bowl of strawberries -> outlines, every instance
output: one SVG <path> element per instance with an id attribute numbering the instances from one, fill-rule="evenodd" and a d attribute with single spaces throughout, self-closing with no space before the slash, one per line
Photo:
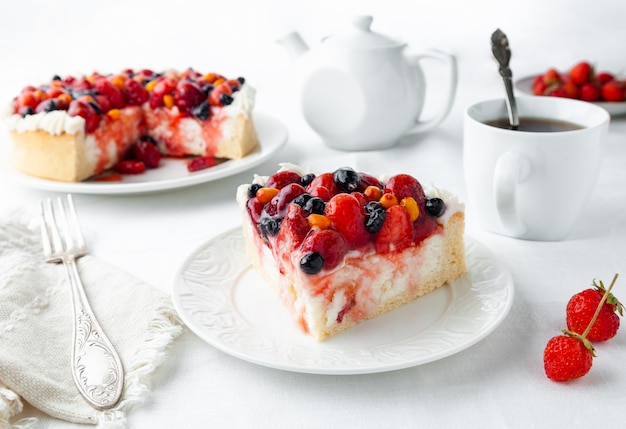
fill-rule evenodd
<path id="1" fill-rule="evenodd" d="M 566 71 L 560 71 L 555 68 L 549 68 L 543 73 L 522 78 L 515 82 L 516 88 L 525 94 L 532 95 L 572 98 L 594 103 L 599 105 L 608 111 L 613 116 L 626 115 L 626 79 L 614 73 L 606 71 L 598 71 L 589 61 L 580 61 Z"/>

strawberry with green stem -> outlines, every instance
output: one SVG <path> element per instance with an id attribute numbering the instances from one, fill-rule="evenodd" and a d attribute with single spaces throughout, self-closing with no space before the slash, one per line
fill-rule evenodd
<path id="1" fill-rule="evenodd" d="M 580 334 L 567 330 L 563 330 L 563 335 L 555 336 L 549 340 L 544 351 L 544 369 L 547 377 L 552 380 L 557 381 L 567 381 L 581 377 L 587 374 L 591 368 L 593 360 L 595 356 L 595 349 L 587 337 L 589 333 L 612 289 L 617 279 L 618 275 L 616 273 L 609 287 L 605 292 L 593 316 L 584 332 Z"/>

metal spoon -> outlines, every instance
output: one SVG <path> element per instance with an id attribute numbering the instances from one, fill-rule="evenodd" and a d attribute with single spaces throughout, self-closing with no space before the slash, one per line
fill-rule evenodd
<path id="1" fill-rule="evenodd" d="M 491 36 L 492 52 L 499 64 L 499 72 L 503 80 L 507 96 L 506 101 L 510 125 L 510 129 L 517 130 L 519 126 L 519 118 L 515 98 L 513 91 L 512 78 L 512 72 L 509 66 L 509 62 L 511 57 L 511 52 L 506 35 L 498 28 Z"/>

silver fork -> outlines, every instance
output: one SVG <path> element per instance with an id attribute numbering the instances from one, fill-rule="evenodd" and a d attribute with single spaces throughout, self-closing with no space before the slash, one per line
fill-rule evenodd
<path id="1" fill-rule="evenodd" d="M 67 195 L 66 200 L 59 196 L 55 205 L 50 198 L 41 202 L 41 228 L 43 248 L 47 262 L 64 263 L 68 280 L 71 287 L 72 302 L 74 313 L 73 334 L 72 371 L 74 381 L 79 391 L 91 406 L 100 410 L 108 409 L 116 404 L 121 396 L 124 376 L 123 369 L 119 356 L 97 321 L 89 304 L 76 265 L 76 259 L 87 253 L 87 247 L 80 226 L 76 210 L 71 195 Z"/>

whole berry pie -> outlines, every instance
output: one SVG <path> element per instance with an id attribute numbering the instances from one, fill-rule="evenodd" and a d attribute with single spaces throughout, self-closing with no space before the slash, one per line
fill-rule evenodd
<path id="1" fill-rule="evenodd" d="M 424 190 L 418 180 L 407 174 L 397 174 L 384 180 L 348 167 L 320 174 L 311 173 L 291 164 L 282 164 L 278 172 L 268 177 L 256 175 L 252 183 L 238 186 L 237 200 L 243 214 L 243 228 L 247 248 L 253 264 L 269 281 L 302 330 L 320 341 L 345 330 L 364 320 L 376 317 L 409 302 L 454 280 L 466 272 L 464 241 L 464 206 L 449 192 L 436 189 Z"/>
<path id="2" fill-rule="evenodd" d="M 87 76 L 55 76 L 45 85 L 25 87 L 14 100 L 6 119 L 13 141 L 11 156 L 13 166 L 23 173 L 53 180 L 73 182 L 81 181 L 115 166 L 120 172 L 137 173 L 157 166 L 160 155 L 218 158 L 240 158 L 251 152 L 258 144 L 252 116 L 256 92 L 243 78 L 229 79 L 215 73 L 202 74 L 190 68 L 182 72 L 171 70 L 159 73 L 147 69 L 136 71 L 129 69 L 120 73 L 104 75 L 95 72 Z"/>

